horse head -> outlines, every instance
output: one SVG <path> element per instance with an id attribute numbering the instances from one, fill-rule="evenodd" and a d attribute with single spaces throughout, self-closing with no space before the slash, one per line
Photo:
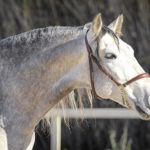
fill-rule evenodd
<path id="1" fill-rule="evenodd" d="M 119 15 L 117 19 L 108 26 L 104 26 L 102 21 L 101 14 L 98 14 L 93 21 L 91 25 L 88 24 L 89 29 L 86 36 L 86 43 L 89 55 L 90 65 L 90 71 L 92 68 L 91 78 L 91 82 L 92 88 L 99 97 L 106 99 L 110 99 L 126 107 L 132 108 L 138 112 L 143 119 L 150 119 L 150 81 L 149 74 L 145 72 L 136 59 L 134 55 L 134 51 L 132 47 L 121 39 L 120 37 L 122 34 L 121 30 L 123 21 L 123 14 Z"/>

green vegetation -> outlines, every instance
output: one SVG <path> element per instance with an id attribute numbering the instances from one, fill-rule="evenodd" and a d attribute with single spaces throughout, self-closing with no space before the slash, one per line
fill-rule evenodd
<path id="1" fill-rule="evenodd" d="M 126 123 L 123 130 L 123 133 L 118 142 L 116 140 L 116 131 L 115 130 L 111 130 L 109 134 L 111 135 L 109 136 L 111 144 L 112 150 L 131 150 L 131 147 L 132 141 L 130 138 L 128 141 L 128 124 Z"/>

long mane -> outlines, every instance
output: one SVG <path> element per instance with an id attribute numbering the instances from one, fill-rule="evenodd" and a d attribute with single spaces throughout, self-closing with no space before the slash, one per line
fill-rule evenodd
<path id="1" fill-rule="evenodd" d="M 57 103 L 57 105 L 50 110 L 45 116 L 44 119 L 46 119 L 46 120 L 49 125 L 50 118 L 52 122 L 53 118 L 53 112 L 58 109 L 62 109 L 64 121 L 67 125 L 68 124 L 68 120 L 67 122 L 68 117 L 66 111 L 68 109 L 81 109 L 81 112 L 85 107 L 89 107 L 93 108 L 93 99 L 92 95 L 91 90 L 87 89 L 76 89 L 74 90 L 68 95 Z"/>

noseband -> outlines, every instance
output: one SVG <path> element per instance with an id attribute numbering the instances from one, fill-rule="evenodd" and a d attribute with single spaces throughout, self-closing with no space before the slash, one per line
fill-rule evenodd
<path id="1" fill-rule="evenodd" d="M 130 110 L 131 106 L 130 107 L 129 103 L 126 97 L 124 88 L 135 81 L 143 78 L 150 78 L 150 75 L 147 73 L 143 73 L 136 76 L 124 83 L 123 84 L 118 82 L 110 73 L 106 71 L 106 70 L 100 63 L 97 58 L 93 55 L 92 50 L 88 42 L 87 38 L 87 34 L 86 32 L 85 39 L 86 47 L 88 52 L 89 62 L 90 74 L 90 78 L 91 82 L 92 90 L 94 94 L 97 98 L 101 98 L 101 97 L 97 95 L 94 84 L 93 69 L 92 61 L 95 62 L 99 69 L 101 71 L 110 79 L 117 85 L 121 92 L 121 93 L 123 104 L 124 105 L 128 107 Z"/>

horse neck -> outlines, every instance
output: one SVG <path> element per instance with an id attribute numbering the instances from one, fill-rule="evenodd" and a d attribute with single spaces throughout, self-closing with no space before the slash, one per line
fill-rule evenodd
<path id="1" fill-rule="evenodd" d="M 65 96 L 71 91 L 76 88 L 85 88 L 89 87 L 89 75 L 88 70 L 89 72 L 88 57 L 87 52 L 85 46 L 84 39 L 84 35 L 82 35 L 77 38 L 59 46 L 55 47 L 51 52 L 52 52 L 49 59 L 48 58 L 47 64 L 49 68 L 47 68 L 49 76 L 50 76 L 50 80 L 51 98 L 52 98 L 54 94 L 55 99 L 57 96 L 57 100 L 59 100 Z M 55 68 L 53 69 L 51 71 L 51 68 Z"/>
<path id="2" fill-rule="evenodd" d="M 69 40 L 68 36 L 68 40 L 59 42 L 59 38 L 55 40 L 56 43 L 51 47 L 46 41 L 45 46 L 40 46 L 37 40 L 35 49 L 37 48 L 37 52 L 33 47 L 33 45 L 23 46 L 21 47 L 24 53 L 20 53 L 20 47 L 21 46 L 9 43 L 11 41 L 11 37 L 8 42 L 4 40 L 0 42 L 1 54 L 5 54 L 6 50 L 13 48 L 8 55 L 3 55 L 3 59 L 7 62 L 4 68 L 7 75 L 4 81 L 6 85 L 2 87 L 4 92 L 7 96 L 5 101 L 3 103 L 3 109 L 2 116 L 4 123 L 5 128 L 7 131 L 9 139 L 8 140 L 8 145 L 12 145 L 12 141 L 17 141 L 20 137 L 21 132 L 24 135 L 21 135 L 22 139 L 26 139 L 30 136 L 33 131 L 35 126 L 46 113 L 51 108 L 62 98 L 65 96 L 75 88 L 85 88 L 90 86 L 89 73 L 88 55 L 86 49 L 84 39 L 84 34 L 81 34 Z M 21 56 L 12 55 L 10 55 L 14 53 Z M 15 56 L 14 60 L 9 58 Z M 11 70 L 11 65 L 12 63 L 14 66 Z M 3 122 L 0 122 L 0 128 Z M 17 66 L 14 65 L 16 62 Z M 13 73 L 13 68 L 15 70 Z"/>
<path id="3" fill-rule="evenodd" d="M 14 99 L 13 100 L 12 104 L 15 105 L 15 109 L 19 109 L 19 114 L 17 115 L 23 114 L 27 114 L 27 117 L 32 125 L 34 126 L 45 114 L 50 109 L 61 99 L 71 92 L 74 88 L 85 88 L 90 87 L 89 71 L 88 56 L 85 45 L 84 32 L 75 38 L 51 48 L 46 47 L 45 49 L 40 51 L 29 59 L 21 65 L 19 71 L 18 69 L 18 74 L 13 81 L 13 83 L 11 86 L 9 81 L 9 88 L 7 89 L 10 94 L 10 98 L 8 101 L 9 106 L 6 107 L 11 107 L 10 100 Z M 12 112 L 8 112 L 9 119 L 13 118 L 15 121 L 16 113 L 14 117 L 13 115 L 14 109 Z M 28 120 L 27 123 L 28 125 Z"/>
<path id="4" fill-rule="evenodd" d="M 47 70 L 42 76 L 41 83 L 37 83 L 40 84 L 40 88 L 39 93 L 43 91 L 43 93 L 47 91 L 48 92 L 44 99 L 40 98 L 40 102 L 38 102 L 39 106 L 40 109 L 35 109 L 33 114 L 32 112 L 32 117 L 35 113 L 35 115 L 39 114 L 39 118 L 43 117 L 47 111 L 57 104 L 60 100 L 66 96 L 73 90 L 76 88 L 89 88 L 90 86 L 89 71 L 88 56 L 85 45 L 84 39 L 84 35 L 82 35 L 77 38 L 66 43 L 56 47 L 49 53 L 47 53 L 47 57 L 50 54 L 48 61 L 44 64 L 40 70 Z M 43 94 L 40 95 L 36 97 L 39 97 Z M 35 89 L 34 87 L 33 90 Z M 47 89 L 45 90 L 42 89 Z"/>

